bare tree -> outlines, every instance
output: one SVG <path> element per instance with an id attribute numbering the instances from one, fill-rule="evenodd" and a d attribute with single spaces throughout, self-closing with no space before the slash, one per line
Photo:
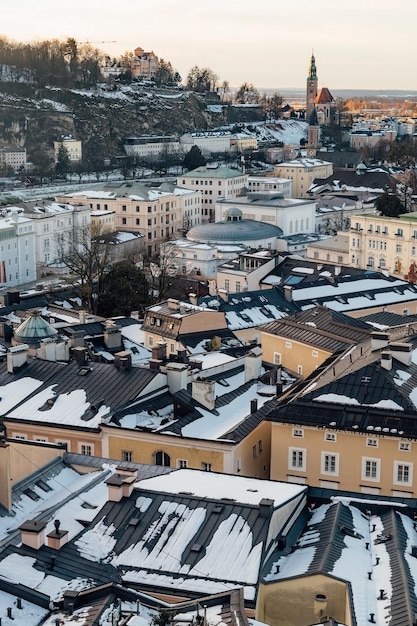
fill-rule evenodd
<path id="1" fill-rule="evenodd" d="M 110 236 L 98 227 L 83 226 L 61 235 L 57 241 L 59 256 L 62 261 L 77 280 L 83 307 L 89 312 L 96 313 L 99 299 L 102 289 L 103 276 L 110 259 Z"/>

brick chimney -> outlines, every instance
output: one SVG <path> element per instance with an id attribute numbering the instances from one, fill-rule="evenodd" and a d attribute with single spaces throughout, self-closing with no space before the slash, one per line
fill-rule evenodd
<path id="1" fill-rule="evenodd" d="M 119 474 L 113 474 L 113 475 L 105 481 L 107 485 L 108 489 L 108 500 L 112 502 L 119 502 L 123 497 L 127 497 L 131 495 L 135 483 L 138 477 L 134 475 L 127 476 L 129 475 Z"/>
<path id="2" fill-rule="evenodd" d="M 28 520 L 19 527 L 19 529 L 21 532 L 21 538 L 22 544 L 37 550 L 45 543 L 45 528 L 47 524 L 46 522 L 34 520 Z"/>
<path id="3" fill-rule="evenodd" d="M 116 353 L 115 355 L 115 359 L 114 363 L 116 368 L 119 369 L 128 371 L 131 368 L 132 364 L 132 356 L 131 352 L 127 350 L 128 351 L 121 351 Z"/>
<path id="4" fill-rule="evenodd" d="M 56 519 L 54 522 L 55 529 L 47 535 L 48 542 L 48 546 L 53 549 L 58 550 L 66 543 L 68 542 L 68 531 L 60 529 L 60 520 Z"/>
<path id="5" fill-rule="evenodd" d="M 104 334 L 104 341 L 105 345 L 108 350 L 120 349 L 122 346 L 122 342 L 121 329 L 116 324 L 108 322 L 105 327 Z"/>

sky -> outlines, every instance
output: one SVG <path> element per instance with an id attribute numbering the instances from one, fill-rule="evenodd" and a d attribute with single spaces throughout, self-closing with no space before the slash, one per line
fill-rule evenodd
<path id="1" fill-rule="evenodd" d="M 325 86 L 331 89 L 386 89 L 416 90 L 414 63 L 417 51 L 417 39 L 414 32 L 417 16 L 417 0 L 351 0 L 345 3 L 326 0 L 288 2 L 273 0 L 211 0 L 207 2 L 184 0 L 153 0 L 149 2 L 125 0 L 119 5 L 111 1 L 74 0 L 62 4 L 55 0 L 20 0 L 18 8 L 11 1 L 2 8 L 0 34 L 18 41 L 32 41 L 38 39 L 75 37 L 79 42 L 89 41 L 113 57 L 139 46 L 170 62 L 185 80 L 191 66 L 208 67 L 223 81 L 227 80 L 233 88 L 246 81 L 252 83 L 259 89 L 304 88 L 311 54 L 314 48 L 318 73 L 319 88 Z"/>

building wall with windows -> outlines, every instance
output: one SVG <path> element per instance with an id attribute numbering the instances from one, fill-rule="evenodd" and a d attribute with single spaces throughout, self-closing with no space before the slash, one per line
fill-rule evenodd
<path id="1" fill-rule="evenodd" d="M 313 159 L 304 158 L 282 163 L 276 165 L 274 171 L 274 175 L 280 177 L 293 180 L 293 198 L 303 198 L 308 196 L 308 190 L 316 178 L 322 179 L 327 178 L 333 174 L 333 164 L 319 159 Z"/>
<path id="2" fill-rule="evenodd" d="M 271 423 L 271 480 L 282 480 L 319 487 L 392 497 L 417 497 L 417 475 L 414 471 L 417 443 L 386 433 L 371 433 L 338 431 L 336 427 L 324 428 L 300 426 L 293 424 Z"/>
<path id="3" fill-rule="evenodd" d="M 261 326 L 260 331 L 261 344 L 265 362 L 276 365 L 281 365 L 285 368 L 290 370 L 301 376 L 306 377 L 324 362 L 333 353 L 329 350 L 325 350 L 313 345 L 309 345 L 302 342 L 275 335 L 266 331 Z"/>
<path id="4" fill-rule="evenodd" d="M 417 262 L 417 212 L 405 214 L 397 218 L 392 218 L 380 216 L 353 215 L 351 219 L 351 227 L 349 237 L 349 265 L 367 269 L 384 270 L 395 276 L 403 278 L 409 273 L 410 265 Z"/>
<path id="5" fill-rule="evenodd" d="M 24 284 L 32 281 L 36 279 L 36 261 L 34 225 L 33 221 L 22 216 L 22 209 L 4 209 L 0 218 L 0 285 L 3 287 L 12 287 Z"/>
<path id="6" fill-rule="evenodd" d="M 200 192 L 201 196 L 201 219 L 202 223 L 206 223 L 215 221 L 215 203 L 221 199 L 232 199 L 243 194 L 247 184 L 247 175 L 240 171 L 225 167 L 217 166 L 203 166 L 195 169 L 178 177 L 177 182 L 178 187 L 184 188 Z"/>
<path id="7" fill-rule="evenodd" d="M 18 441 L 41 442 L 55 444 L 65 444 L 68 452 L 93 456 L 102 456 L 101 434 L 98 429 L 87 429 L 83 430 L 78 427 L 74 428 L 66 428 L 61 426 L 57 428 L 56 424 L 48 423 L 43 424 L 27 422 L 17 422 L 13 420 L 9 420 L 5 418 L 4 423 L 6 427 L 7 436 Z"/>
<path id="8" fill-rule="evenodd" d="M 128 156 L 139 158 L 155 158 L 165 154 L 173 154 L 181 152 L 182 155 L 182 149 L 178 140 L 173 136 L 154 136 L 144 135 L 146 136 L 132 137 L 128 137 L 124 139 L 123 147 Z"/>
<path id="9" fill-rule="evenodd" d="M 156 254 L 162 241 L 178 236 L 179 231 L 183 229 L 185 220 L 191 226 L 200 224 L 201 206 L 200 192 L 176 187 L 168 183 L 159 187 L 151 188 L 139 183 L 121 183 L 118 187 L 90 190 L 58 197 L 56 201 L 89 206 L 92 211 L 114 211 L 114 227 L 117 231 L 140 232 L 144 237 L 143 248 L 149 256 Z"/>
<path id="10" fill-rule="evenodd" d="M 74 206 L 47 201 L 39 202 L 25 202 L 18 206 L 16 210 L 24 212 L 25 217 L 29 218 L 33 224 L 33 229 L 35 240 L 35 249 L 36 261 L 35 266 L 36 274 L 35 278 L 39 278 L 48 273 L 64 270 L 64 267 L 60 260 L 60 240 L 69 242 L 76 230 L 90 227 L 90 207 L 81 205 Z"/>
<path id="11" fill-rule="evenodd" d="M 12 169 L 16 173 L 17 173 L 26 167 L 26 148 L 20 147 L 13 148 L 4 148 L 0 149 L 0 168 L 8 168 Z"/>
<path id="12" fill-rule="evenodd" d="M 65 137 L 58 141 L 54 141 L 54 145 L 55 161 L 59 160 L 58 159 L 59 151 L 62 146 L 67 150 L 69 161 L 73 163 L 82 161 L 82 142 L 69 136 Z"/>

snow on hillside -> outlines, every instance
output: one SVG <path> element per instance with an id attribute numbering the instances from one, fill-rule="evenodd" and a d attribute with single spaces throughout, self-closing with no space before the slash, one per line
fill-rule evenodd
<path id="1" fill-rule="evenodd" d="M 287 119 L 289 120 L 281 120 L 271 123 L 256 126 L 256 132 L 258 137 L 258 141 L 277 141 L 281 142 L 285 145 L 299 145 L 302 138 L 306 141 L 308 132 L 308 123 L 303 120 Z"/>

